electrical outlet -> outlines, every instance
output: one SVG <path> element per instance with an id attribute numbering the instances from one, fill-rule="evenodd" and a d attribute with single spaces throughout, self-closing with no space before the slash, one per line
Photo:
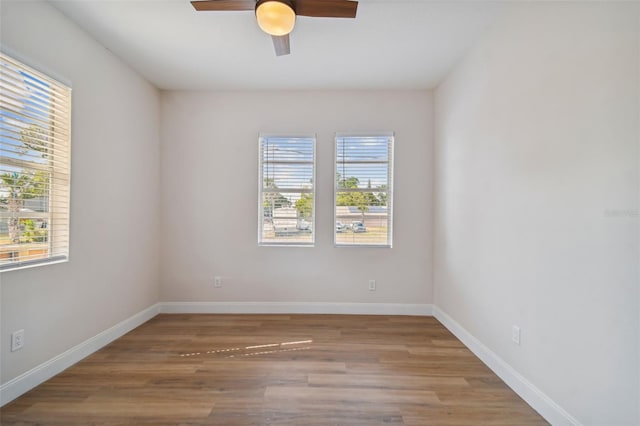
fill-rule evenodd
<path id="1" fill-rule="evenodd" d="M 218 288 L 222 287 L 222 277 L 218 276 L 215 276 L 214 279 L 214 284 L 213 282 L 214 287 Z"/>
<path id="2" fill-rule="evenodd" d="M 375 291 L 376 289 L 376 281 L 374 280 L 369 280 L 369 282 L 368 287 L 369 291 Z"/>
<path id="3" fill-rule="evenodd" d="M 520 329 L 518 326 L 514 325 L 512 327 L 512 340 L 515 344 L 520 345 Z"/>
<path id="4" fill-rule="evenodd" d="M 22 329 L 23 330 L 18 330 L 12 333 L 11 336 L 11 352 L 16 351 L 22 349 L 24 345 L 24 330 Z"/>

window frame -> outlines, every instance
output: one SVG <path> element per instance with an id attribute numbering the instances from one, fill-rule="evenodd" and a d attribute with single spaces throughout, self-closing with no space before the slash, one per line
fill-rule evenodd
<path id="1" fill-rule="evenodd" d="M 7 85 L 7 93 L 14 93 L 11 97 L 5 94 L 2 100 L 3 117 L 10 117 L 22 126 L 33 126 L 39 132 L 45 129 L 46 138 L 42 144 L 51 154 L 47 163 L 43 164 L 25 159 L 26 154 L 17 154 L 13 157 L 0 152 L 0 168 L 17 168 L 21 170 L 38 171 L 47 173 L 47 196 L 41 201 L 47 205 L 47 211 L 18 212 L 14 217 L 18 220 L 40 218 L 46 221 L 46 257 L 4 262 L 0 264 L 0 273 L 65 262 L 69 261 L 70 241 L 71 154 L 72 89 L 70 84 L 63 82 L 49 73 L 40 71 L 28 65 L 18 56 L 0 50 L 1 72 L 0 81 Z M 11 105 L 13 100 L 18 101 L 28 89 L 20 89 L 21 82 L 10 83 L 15 72 L 37 82 L 40 87 L 48 87 L 43 94 L 59 100 L 58 102 L 42 103 L 42 94 L 34 95 L 34 99 L 38 99 L 37 107 L 48 107 L 47 114 L 53 116 L 45 121 L 42 116 L 35 115 L 30 118 L 23 112 L 13 112 Z M 20 147 L 10 141 L 15 138 L 17 125 L 9 124 L 5 129 L 3 148 Z M 16 245 L 13 256 L 29 243 L 0 244 L 0 248 Z M 34 124 L 35 121 L 47 122 L 46 126 Z M 8 211 L 6 217 L 10 219 L 12 214 Z"/>
<path id="2" fill-rule="evenodd" d="M 257 238 L 258 246 L 265 247 L 315 247 L 316 227 L 316 190 L 317 158 L 317 135 L 312 133 L 289 133 L 285 134 L 279 133 L 260 133 L 258 139 L 258 219 Z M 309 242 L 297 241 L 288 242 L 284 241 L 264 241 L 263 236 L 264 213 L 263 198 L 264 172 L 263 149 L 263 141 L 270 138 L 277 139 L 312 139 L 312 183 L 312 187 L 310 192 L 303 192 L 301 188 L 297 188 L 292 192 L 308 193 L 312 193 L 311 239 Z M 286 188 L 280 192 L 287 193 Z"/>
<path id="3" fill-rule="evenodd" d="M 334 247 L 339 248 L 393 248 L 393 236 L 394 176 L 395 144 L 395 132 L 385 131 L 383 132 L 361 133 L 352 133 L 336 132 L 334 139 L 334 172 L 332 177 L 334 186 L 333 209 L 333 233 Z M 338 184 L 336 177 L 339 171 L 338 154 L 338 140 L 341 138 L 387 138 L 389 146 L 387 147 L 389 157 L 387 163 L 388 166 L 387 179 L 387 241 L 383 244 L 357 244 L 341 243 L 337 242 L 338 234 L 336 225 L 337 221 L 338 193 L 343 191 L 339 191 Z M 366 192 L 365 190 L 360 192 Z"/>

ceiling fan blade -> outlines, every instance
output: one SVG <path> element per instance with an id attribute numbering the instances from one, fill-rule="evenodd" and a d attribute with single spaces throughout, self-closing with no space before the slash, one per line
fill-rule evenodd
<path id="1" fill-rule="evenodd" d="M 283 36 L 272 36 L 273 43 L 274 45 L 276 56 L 286 55 L 290 54 L 290 39 L 288 34 Z"/>
<path id="2" fill-rule="evenodd" d="M 201 11 L 234 11 L 255 10 L 255 0 L 201 0 L 199 1 L 191 1 L 191 3 L 196 10 Z"/>
<path id="3" fill-rule="evenodd" d="M 357 1 L 343 0 L 293 0 L 296 14 L 300 16 L 319 17 L 350 18 L 356 18 L 358 3 Z"/>

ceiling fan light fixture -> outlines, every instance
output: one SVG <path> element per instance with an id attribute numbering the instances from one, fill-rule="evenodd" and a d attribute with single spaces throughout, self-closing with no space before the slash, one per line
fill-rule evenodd
<path id="1" fill-rule="evenodd" d="M 256 4 L 255 12 L 259 27 L 266 33 L 273 36 L 283 36 L 288 34 L 294 29 L 296 15 L 291 2 L 286 0 L 259 0 Z"/>

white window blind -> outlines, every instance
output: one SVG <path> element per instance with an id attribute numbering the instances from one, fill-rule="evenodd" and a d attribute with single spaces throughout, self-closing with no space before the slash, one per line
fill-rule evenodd
<path id="1" fill-rule="evenodd" d="M 394 136 L 390 133 L 367 136 L 358 136 L 337 134 L 335 141 L 335 191 L 334 195 L 335 215 L 334 238 L 336 246 L 367 246 L 392 247 L 393 155 Z"/>
<path id="2" fill-rule="evenodd" d="M 261 135 L 259 139 L 259 228 L 258 243 L 262 245 L 314 245 L 315 230 L 315 136 L 295 137 Z"/>
<path id="3" fill-rule="evenodd" d="M 71 89 L 9 57 L 0 53 L 0 271 L 41 263 L 66 260 L 69 252 L 70 138 L 71 102 Z"/>

